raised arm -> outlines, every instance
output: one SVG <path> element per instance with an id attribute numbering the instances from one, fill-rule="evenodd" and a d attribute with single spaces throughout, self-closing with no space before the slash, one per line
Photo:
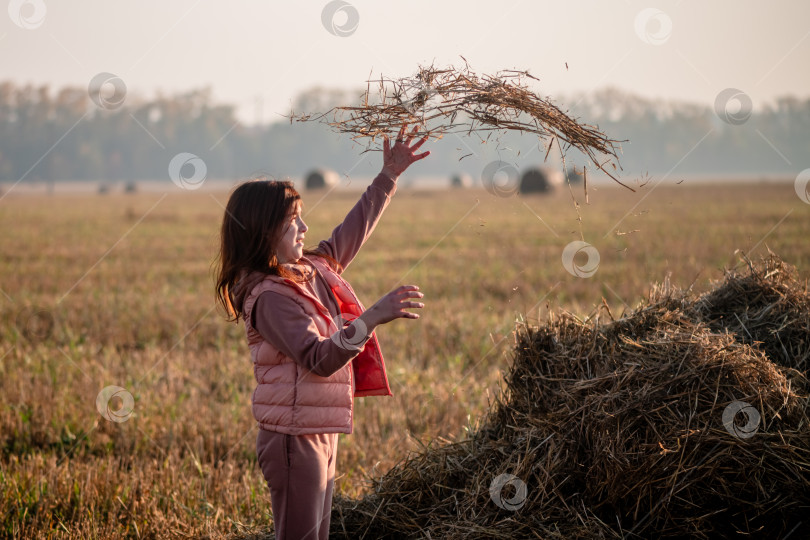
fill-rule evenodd
<path id="1" fill-rule="evenodd" d="M 418 128 L 416 127 L 405 137 L 407 126 L 403 125 L 400 130 L 393 146 L 391 146 L 388 137 L 384 136 L 383 147 L 383 167 L 381 172 L 363 194 L 358 202 L 349 212 L 343 222 L 334 229 L 329 239 L 320 242 L 318 250 L 336 259 L 344 269 L 349 265 L 373 231 L 382 213 L 396 190 L 396 183 L 399 177 L 411 164 L 428 156 L 431 152 L 415 153 L 426 141 L 427 137 L 421 139 L 412 145 L 413 137 Z"/>

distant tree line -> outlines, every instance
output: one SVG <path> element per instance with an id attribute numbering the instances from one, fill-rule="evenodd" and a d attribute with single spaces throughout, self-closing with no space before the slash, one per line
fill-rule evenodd
<path id="1" fill-rule="evenodd" d="M 648 99 L 612 89 L 604 89 L 578 99 L 574 112 L 583 119 L 595 123 L 612 137 L 629 140 L 622 144 L 623 153 L 621 160 L 625 170 L 665 173 L 676 167 L 676 172 L 692 174 L 793 174 L 810 166 L 810 97 L 801 99 L 793 96 L 780 97 L 773 103 L 764 104 L 748 117 L 744 102 L 730 102 L 727 109 L 715 110 L 715 105 L 707 106 L 690 103 L 677 103 Z"/>
<path id="2" fill-rule="evenodd" d="M 233 105 L 214 103 L 209 89 L 147 99 L 128 95 L 121 106 L 107 110 L 89 99 L 87 88 L 68 87 L 52 91 L 48 86 L 21 85 L 0 82 L 0 182 L 77 180 L 134 181 L 145 179 L 169 179 L 167 167 L 173 156 L 183 151 L 195 154 L 205 161 L 209 178 L 240 179 L 262 172 L 277 177 L 298 177 L 315 167 L 327 167 L 352 176 L 372 175 L 380 166 L 379 156 L 363 152 L 367 147 L 316 123 L 291 123 L 282 117 L 268 124 L 248 126 L 238 123 Z M 613 89 L 556 100 L 582 121 L 597 125 L 614 139 L 623 139 L 621 163 L 626 173 L 664 173 L 675 167 L 678 173 L 791 174 L 810 166 L 810 98 L 783 97 L 760 108 L 739 126 L 724 122 L 711 106 L 650 100 Z M 418 165 L 420 174 L 443 175 L 465 172 L 476 178 L 490 159 L 512 160 L 521 165 L 542 162 L 544 152 L 534 138 L 507 133 L 486 145 L 479 138 L 449 136 L 431 143 L 432 157 Z M 358 101 L 359 92 L 315 88 L 298 96 L 293 105 L 295 112 L 316 112 Z"/>

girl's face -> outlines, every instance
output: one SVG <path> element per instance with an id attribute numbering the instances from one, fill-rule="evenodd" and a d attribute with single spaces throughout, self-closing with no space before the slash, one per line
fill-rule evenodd
<path id="1" fill-rule="evenodd" d="M 277 257 L 280 264 L 296 263 L 303 256 L 304 242 L 304 235 L 308 229 L 301 216 L 301 207 L 300 202 L 296 202 L 292 214 L 288 215 L 286 224 L 277 247 Z"/>

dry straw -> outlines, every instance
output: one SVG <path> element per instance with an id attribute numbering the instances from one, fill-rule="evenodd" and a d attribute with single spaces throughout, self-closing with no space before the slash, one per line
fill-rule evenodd
<path id="1" fill-rule="evenodd" d="M 528 87 L 527 80 L 539 80 L 525 71 L 506 70 L 493 75 L 477 75 L 465 62 L 464 69 L 449 68 L 421 67 L 414 76 L 394 79 L 382 77 L 377 80 L 369 80 L 361 105 L 336 107 L 322 114 L 291 114 L 290 119 L 300 121 L 318 121 L 326 123 L 338 132 L 351 134 L 353 139 L 373 139 L 397 131 L 402 124 L 418 124 L 417 137 L 428 135 L 439 137 L 452 133 L 503 132 L 508 130 L 534 134 L 550 148 L 555 140 L 563 153 L 572 146 L 584 154 L 601 170 L 618 183 L 628 188 L 614 176 L 618 168 L 617 145 L 620 141 L 610 139 L 596 127 L 581 123 L 564 112 L 547 98 L 543 98 Z M 372 82 L 376 88 L 376 93 L 372 91 Z"/>
<path id="2" fill-rule="evenodd" d="M 505 378 L 506 389 L 468 441 L 432 444 L 373 481 L 371 493 L 359 500 L 337 499 L 333 509 L 332 536 L 342 538 L 705 538 L 741 536 L 806 538 L 810 532 L 810 433 L 806 371 L 810 345 L 810 296 L 791 268 L 773 255 L 759 267 L 751 265 L 745 274 L 730 273 L 708 293 L 696 299 L 690 292 L 657 287 L 643 306 L 617 320 L 580 320 L 569 314 L 558 315 L 539 328 L 519 327 L 512 365 Z M 515 511 L 498 507 L 489 495 L 493 479 L 506 472 L 526 482 L 526 502 Z M 759 416 L 754 430 L 738 431 L 745 418 L 742 414 L 729 426 L 723 415 L 739 401 L 748 404 Z"/>

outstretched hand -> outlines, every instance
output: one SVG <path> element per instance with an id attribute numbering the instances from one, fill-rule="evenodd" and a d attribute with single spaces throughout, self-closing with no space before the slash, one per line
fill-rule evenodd
<path id="1" fill-rule="evenodd" d="M 427 151 L 420 154 L 414 154 L 428 139 L 428 135 L 424 137 L 411 146 L 413 138 L 418 130 L 418 126 L 414 126 L 413 130 L 406 135 L 407 127 L 405 123 L 400 129 L 396 139 L 395 144 L 391 146 L 388 136 L 384 136 L 383 147 L 383 166 L 382 173 L 395 181 L 411 164 L 428 156 L 431 152 Z"/>
<path id="2" fill-rule="evenodd" d="M 370 332 L 378 325 L 387 323 L 399 318 L 418 319 L 419 315 L 415 313 L 404 310 L 408 309 L 419 309 L 424 308 L 424 303 L 410 300 L 424 298 L 424 294 L 420 292 L 418 286 L 412 285 L 403 285 L 391 291 L 378 300 L 375 304 L 366 310 L 359 318 L 361 318 Z"/>

